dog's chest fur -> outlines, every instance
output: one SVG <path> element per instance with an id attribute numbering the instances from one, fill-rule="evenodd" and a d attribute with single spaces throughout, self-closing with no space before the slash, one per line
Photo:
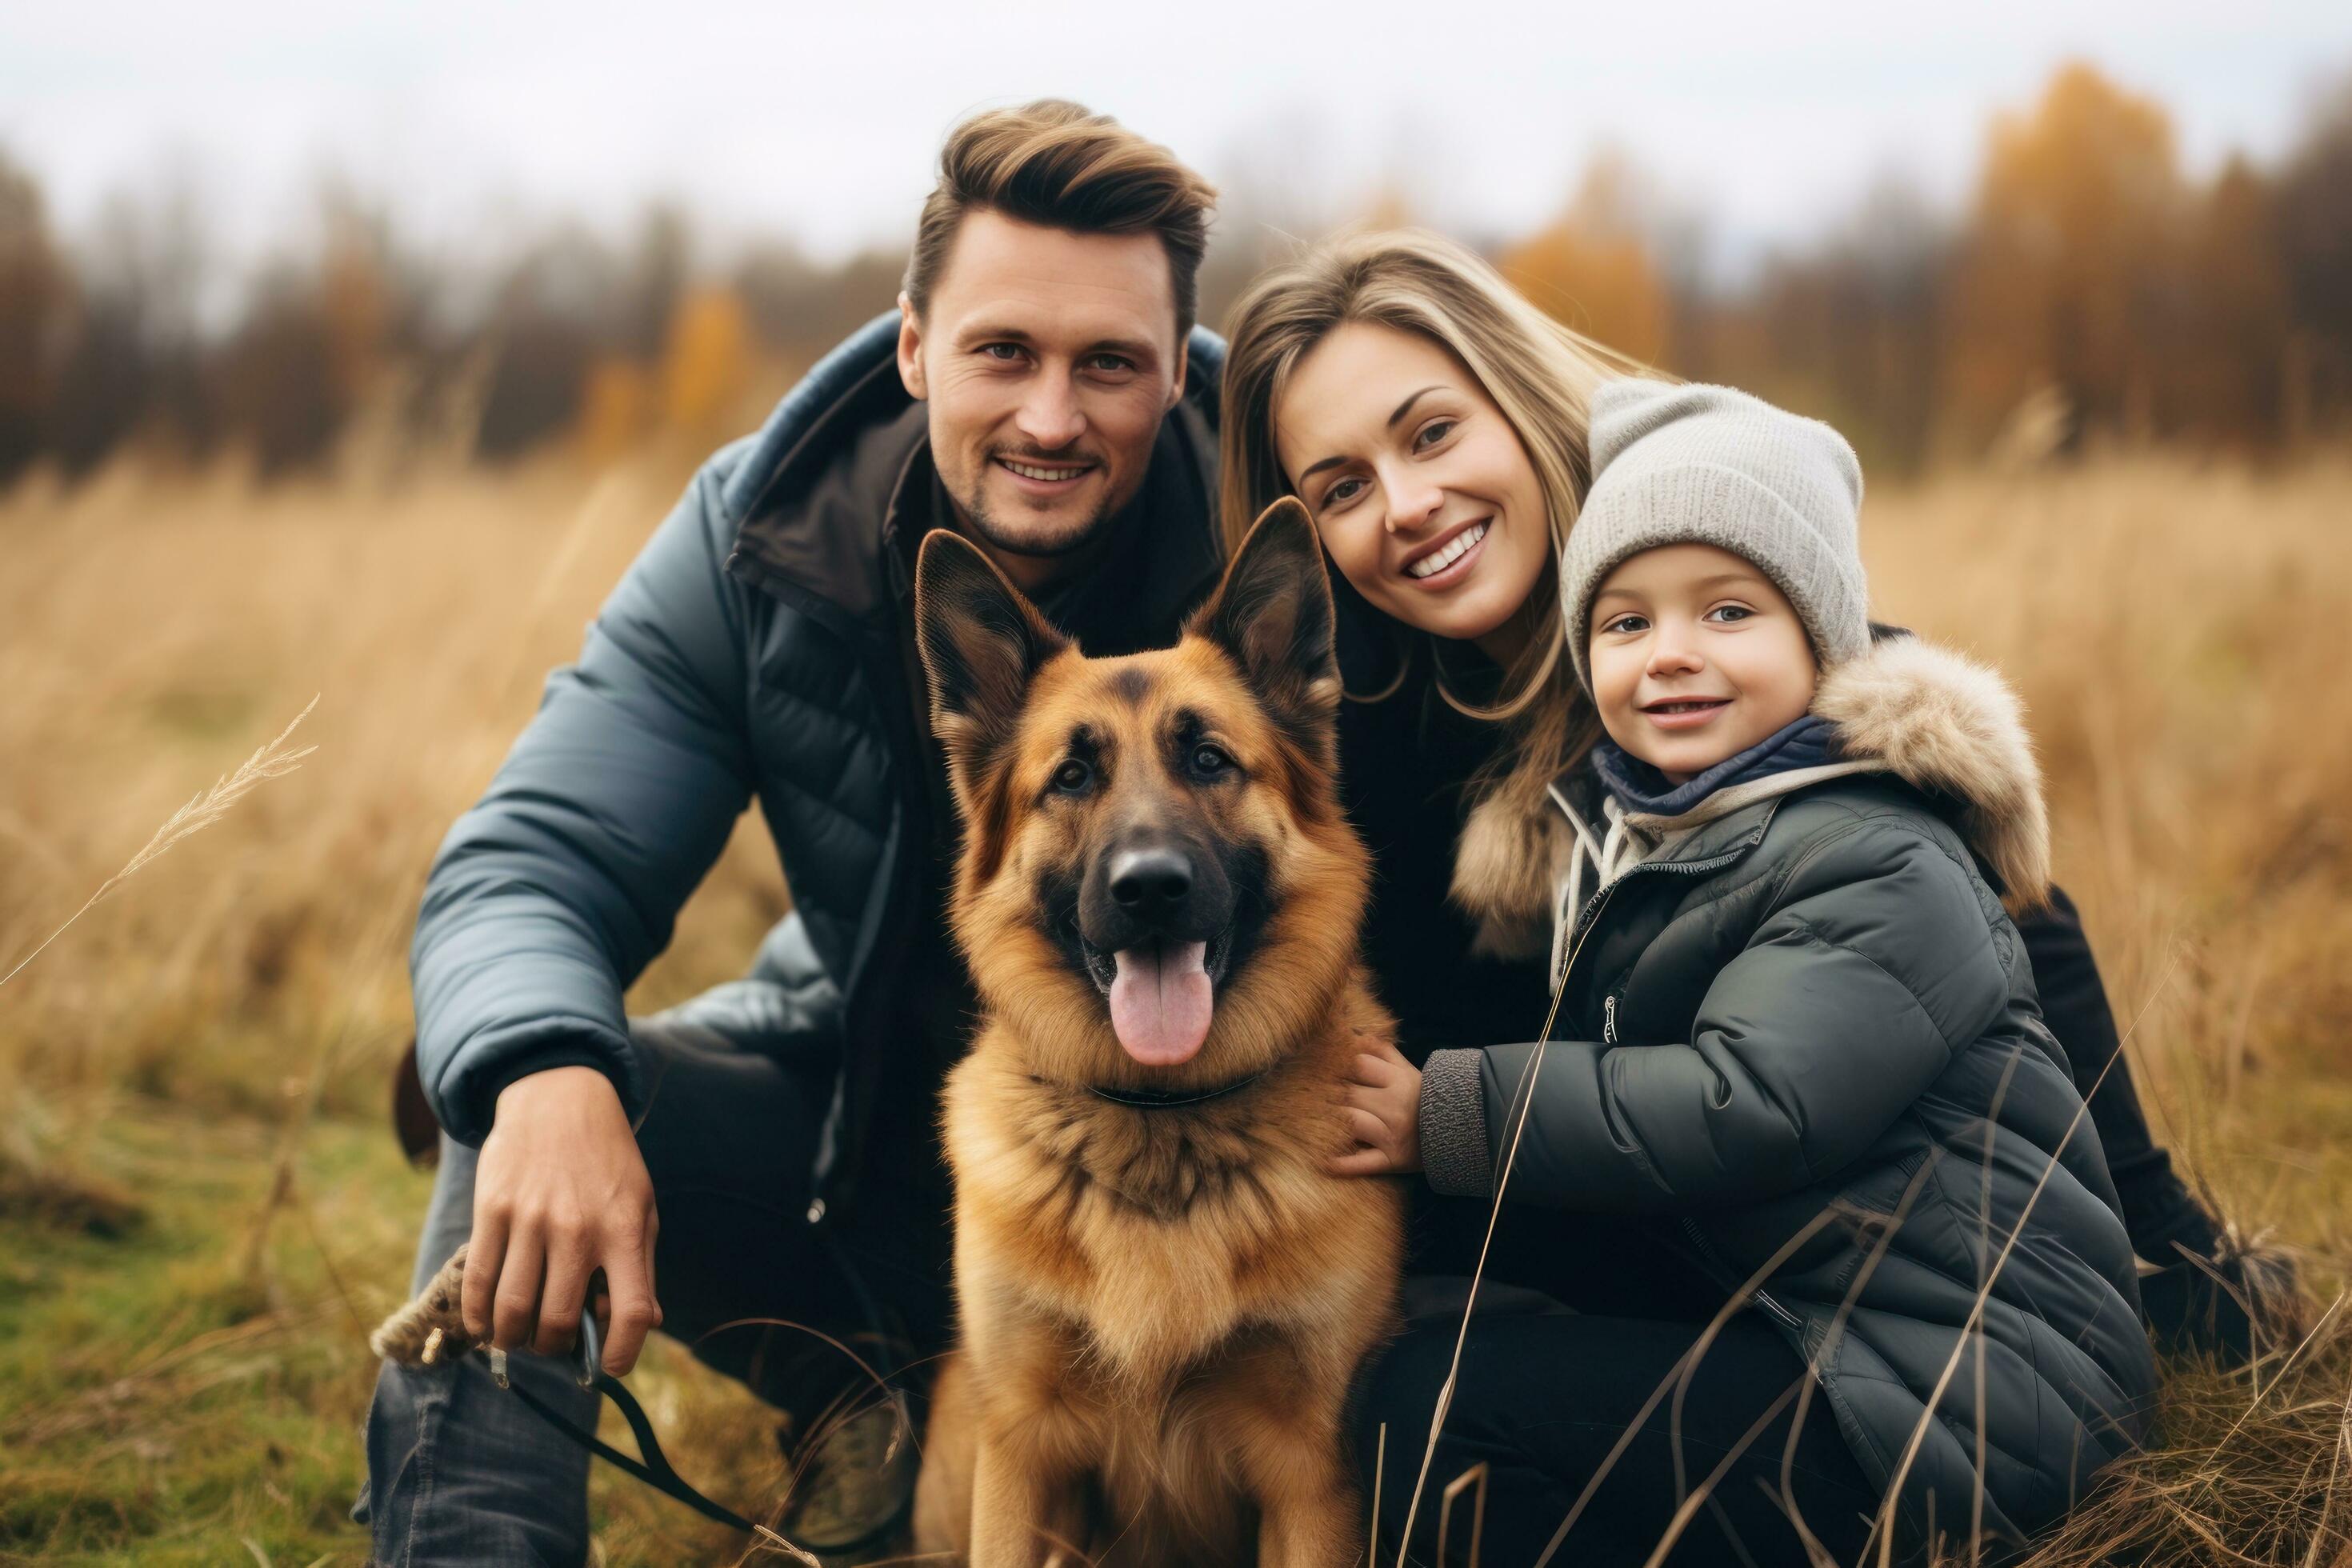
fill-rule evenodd
<path id="1" fill-rule="evenodd" d="M 960 1191 L 959 1269 L 965 1282 L 966 1310 L 1057 1319 L 1096 1356 L 1136 1371 L 1194 1366 L 1244 1330 L 1307 1331 L 1387 1292 L 1401 1196 L 1390 1184 L 1328 1177 L 1321 1169 L 1335 1137 L 1338 1089 L 1330 1080 L 1354 1048 L 1344 1026 L 1333 1038 L 1282 1064 L 1262 1084 L 1196 1106 L 1139 1110 L 1031 1075 L 1020 1066 L 1017 1043 L 992 1029 L 951 1078 L 947 1096 L 947 1141 Z"/>

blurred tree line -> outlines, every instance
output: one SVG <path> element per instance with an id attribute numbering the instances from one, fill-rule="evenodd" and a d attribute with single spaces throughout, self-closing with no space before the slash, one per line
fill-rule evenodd
<path id="1" fill-rule="evenodd" d="M 76 478 L 129 445 L 167 459 L 201 461 L 226 452 L 247 456 L 265 476 L 328 464 L 388 473 L 422 458 L 499 461 L 562 440 L 605 458 L 658 431 L 715 441 L 739 428 L 748 395 L 807 361 L 895 296 L 900 259 L 878 255 L 821 267 L 785 243 L 756 246 L 722 273 L 698 265 L 690 224 L 674 209 L 654 208 L 619 242 L 568 222 L 530 236 L 504 257 L 436 264 L 404 247 L 388 216 L 337 188 L 321 195 L 310 242 L 242 278 L 226 311 L 205 308 L 221 282 L 195 198 L 181 190 L 145 203 L 110 202 L 80 243 L 68 247 L 50 226 L 37 182 L 0 153 L 0 484 L 44 459 Z"/>
<path id="2" fill-rule="evenodd" d="M 1701 224 L 1661 217 L 1624 158 L 1602 156 L 1556 222 L 1491 252 L 1537 302 L 1594 336 L 1686 377 L 1738 384 L 1840 425 L 1874 468 L 1910 469 L 1937 460 L 2041 457 L 2103 440 L 2176 440 L 2264 451 L 2340 437 L 2352 427 L 2352 78 L 2319 102 L 2294 149 L 2275 168 L 2233 160 L 2207 184 L 2185 175 L 2164 110 L 2077 64 L 2062 68 L 2030 110 L 1995 121 L 1972 201 L 1960 215 L 1940 215 L 1900 183 L 1878 186 L 1809 249 L 1774 258 L 1738 287 L 1711 282 L 1698 258 Z M 706 261 L 683 215 L 657 207 L 617 241 L 572 223 L 550 226 L 497 258 L 436 263 L 405 247 L 388 216 L 344 190 L 322 195 L 310 243 L 238 279 L 226 308 L 200 203 L 187 192 L 110 204 L 74 243 L 55 232 L 36 179 L 0 153 L 0 484 L 42 461 L 77 477 L 126 447 L 191 462 L 236 452 L 269 475 L 325 465 L 389 475 L 423 458 L 497 461 L 563 441 L 599 459 L 657 435 L 708 445 L 744 426 L 797 369 L 894 297 L 902 258 L 894 250 L 821 266 L 784 241 L 752 244 L 722 267 Z M 1203 277 L 1203 319 L 1214 321 L 1266 253 L 1245 238 L 1221 244 Z M 1226 233 L 1271 234 L 1234 213 Z"/>
<path id="3" fill-rule="evenodd" d="M 2074 63 L 2060 69 L 2031 110 L 1994 121 L 1972 200 L 1957 217 L 1941 216 L 1899 183 L 1875 187 L 1811 249 L 1771 259 L 1745 289 L 1709 289 L 1687 263 L 1688 235 L 1643 211 L 1622 163 L 1602 158 L 1559 220 L 1500 254 L 1501 265 L 1538 300 L 1573 326 L 1688 378 L 1737 384 L 1839 425 L 1874 467 L 1912 469 L 1933 460 L 2044 457 L 2091 442 L 2166 440 L 2267 450 L 2352 433 L 2352 77 L 2319 100 L 2291 153 L 2273 170 L 2233 157 L 2209 184 L 2187 178 L 2163 108 Z"/>

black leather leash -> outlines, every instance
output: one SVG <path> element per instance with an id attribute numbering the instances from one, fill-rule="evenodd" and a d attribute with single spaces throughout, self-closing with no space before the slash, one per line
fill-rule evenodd
<path id="1" fill-rule="evenodd" d="M 713 1521 L 750 1534 L 760 1533 L 758 1525 L 705 1496 L 678 1475 L 664 1455 L 645 1410 L 621 1383 L 600 1371 L 590 1386 L 612 1400 L 627 1422 L 645 1458 L 642 1463 L 577 1426 L 521 1385 L 509 1384 L 509 1390 L 547 1424 L 594 1455 Z"/>
<path id="2" fill-rule="evenodd" d="M 633 1458 L 608 1444 L 506 1375 L 502 1356 L 488 1351 L 494 1380 L 551 1427 L 595 1456 L 713 1521 L 751 1535 L 765 1533 L 761 1526 L 707 1497 L 680 1477 L 663 1452 L 648 1416 L 631 1393 L 601 1366 L 601 1337 L 593 1315 L 583 1312 L 580 1320 L 578 1384 L 612 1400 L 627 1423 L 644 1458 Z"/>

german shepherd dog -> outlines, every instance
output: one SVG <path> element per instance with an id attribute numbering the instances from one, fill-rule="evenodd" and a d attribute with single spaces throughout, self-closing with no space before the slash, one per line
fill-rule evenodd
<path id="1" fill-rule="evenodd" d="M 1335 1110 L 1362 1037 L 1391 1029 L 1357 955 L 1370 868 L 1337 802 L 1332 602 L 1313 527 L 1295 500 L 1268 510 L 1174 648 L 1117 658 L 1086 659 L 971 544 L 942 531 L 925 541 L 917 573 L 920 647 L 964 836 L 951 914 L 985 1008 L 982 1030 L 944 1090 L 944 1138 L 955 1181 L 955 1261 L 961 1342 L 938 1380 L 917 1504 L 917 1543 L 986 1568 L 1067 1561 L 1343 1568 L 1360 1559 L 1365 1538 L 1341 1426 L 1347 1388 L 1360 1362 L 1394 1326 L 1404 1202 L 1398 1184 L 1326 1173 L 1349 1140 Z"/>

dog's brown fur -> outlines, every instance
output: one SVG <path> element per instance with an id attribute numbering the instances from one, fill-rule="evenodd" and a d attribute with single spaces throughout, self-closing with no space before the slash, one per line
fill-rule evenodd
<path id="1" fill-rule="evenodd" d="M 964 1552 L 979 1568 L 1044 1563 L 1059 1546 L 1104 1563 L 1351 1565 L 1363 1551 L 1362 1515 L 1342 1432 L 1342 1400 L 1356 1366 L 1392 1327 L 1404 1205 L 1398 1184 L 1326 1173 L 1347 1140 L 1336 1113 L 1353 1054 L 1392 1023 L 1372 996 L 1356 953 L 1369 862 L 1336 804 L 1329 597 L 1311 526 L 1294 503 L 1264 520 L 1175 649 L 1088 661 L 1050 630 L 972 548 L 949 534 L 927 540 L 918 574 L 925 664 L 966 832 L 953 917 L 988 1014 L 972 1049 L 948 1082 L 943 1125 L 956 1183 L 956 1264 L 962 1342 L 936 1385 L 916 1517 L 920 1549 Z M 1263 867 L 1262 925 L 1218 986 L 1207 1043 L 1181 1067 L 1143 1068 L 1118 1044 L 1102 994 L 1055 939 L 1042 889 L 1076 874 L 1118 823 L 1181 821 Z M 1244 1089 L 1190 1106 L 1138 1109 L 1097 1097 L 1088 1086 L 1185 1091 L 1262 1074 Z M 1080 733 L 1101 760 L 1102 787 L 1081 799 L 1055 795 L 1053 781 Z M 1185 773 L 1186 735 L 1209 737 L 1240 772 L 1208 786 Z"/>

